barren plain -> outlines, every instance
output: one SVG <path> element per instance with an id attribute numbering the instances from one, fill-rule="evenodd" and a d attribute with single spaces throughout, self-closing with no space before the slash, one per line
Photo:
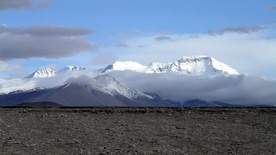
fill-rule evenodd
<path id="1" fill-rule="evenodd" d="M 59 107 L 43 108 L 4 107 L 0 109 L 0 154 L 64 154 L 68 155 L 73 154 L 87 155 L 129 154 L 159 154 L 211 154 L 276 154 L 276 108 L 63 108 Z"/>

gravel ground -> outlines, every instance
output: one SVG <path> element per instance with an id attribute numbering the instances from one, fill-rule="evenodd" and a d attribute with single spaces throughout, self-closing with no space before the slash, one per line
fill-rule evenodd
<path id="1" fill-rule="evenodd" d="M 97 154 L 101 155 L 112 154 L 162 154 L 171 154 L 175 155 L 180 154 L 253 154 L 276 154 L 276 108 L 0 108 L 0 154 L 64 154 L 68 155 L 73 154 Z"/>

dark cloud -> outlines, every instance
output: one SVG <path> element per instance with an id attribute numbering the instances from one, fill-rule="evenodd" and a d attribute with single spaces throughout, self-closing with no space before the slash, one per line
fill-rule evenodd
<path id="1" fill-rule="evenodd" d="M 91 64 L 94 65 L 108 65 L 114 63 L 117 59 L 118 61 L 118 57 L 114 55 L 110 54 L 102 54 L 100 55 L 99 55 L 95 58 L 92 60 Z"/>
<path id="2" fill-rule="evenodd" d="M 159 36 L 154 39 L 157 41 L 172 41 L 172 38 L 167 36 Z"/>
<path id="3" fill-rule="evenodd" d="M 243 33 L 247 34 L 263 30 L 264 28 L 265 30 L 265 27 L 257 26 L 250 26 L 252 27 L 245 26 L 241 26 L 239 27 L 226 27 L 222 29 L 218 30 L 208 30 L 208 34 L 211 35 L 224 35 L 222 34 L 230 32 L 234 33 L 238 33 L 242 34 Z"/>
<path id="4" fill-rule="evenodd" d="M 0 34 L 3 33 L 9 33 L 15 35 L 24 35 L 41 36 L 45 37 L 50 36 L 79 36 L 93 33 L 95 31 L 89 30 L 91 29 L 81 28 L 70 27 L 51 25 L 43 25 L 31 26 L 27 28 L 23 27 L 21 27 L 9 28 L 3 25 L 1 26 L 0 27 Z"/>
<path id="5" fill-rule="evenodd" d="M 88 29 L 68 27 L 50 25 L 42 26 L 34 26 L 26 28 L 23 27 L 9 28 L 3 25 L 0 28 L 0 60 L 20 59 L 35 58 L 57 58 L 71 56 L 75 54 L 79 53 L 83 51 L 88 51 L 95 50 L 95 48 L 83 35 L 89 34 L 94 32 Z"/>
<path id="6" fill-rule="evenodd" d="M 67 27 L 61 26 L 47 25 L 45 26 L 32 26 L 26 29 L 26 31 L 28 34 L 40 36 L 74 36 L 85 35 L 93 33 L 95 31 L 89 30 L 91 29 L 79 28 Z"/>
<path id="7" fill-rule="evenodd" d="M 124 43 L 119 43 L 114 46 L 116 47 L 121 47 L 119 48 L 124 47 L 128 47 L 128 45 Z"/>
<path id="8" fill-rule="evenodd" d="M 267 10 L 276 11 L 276 6 L 272 6 L 272 7 L 267 8 Z"/>
<path id="9" fill-rule="evenodd" d="M 23 9 L 40 10 L 46 8 L 50 6 L 50 0 L 39 0 L 36 2 L 33 0 L 0 0 L 0 10 L 11 9 Z"/>
<path id="10" fill-rule="evenodd" d="M 147 74 L 130 72 L 124 71 L 126 72 L 110 72 L 111 76 L 113 76 L 127 86 L 139 90 L 143 92 L 155 93 L 159 95 L 164 98 L 178 101 L 183 102 L 189 100 L 195 99 L 199 99 L 209 101 L 217 101 L 234 104 L 249 105 L 259 104 L 268 105 L 275 105 L 276 101 L 276 81 L 270 81 L 255 77 L 246 76 L 220 77 L 192 76 L 186 76 L 175 74 Z"/>

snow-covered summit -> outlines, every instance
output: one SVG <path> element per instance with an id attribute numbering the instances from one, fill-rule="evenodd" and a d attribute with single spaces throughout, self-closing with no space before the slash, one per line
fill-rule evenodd
<path id="1" fill-rule="evenodd" d="M 117 71 L 122 71 L 127 70 L 139 72 L 144 72 L 142 71 L 146 70 L 147 66 L 145 66 L 139 63 L 131 61 L 116 61 L 116 62 L 110 65 L 109 65 L 106 67 L 99 70 L 100 73 L 105 73 L 116 70 Z"/>
<path id="2" fill-rule="evenodd" d="M 171 72 L 175 72 L 183 74 L 205 75 L 237 75 L 239 74 L 236 70 L 225 64 L 219 61 L 212 57 L 206 56 L 199 56 L 195 57 L 183 57 L 180 59 L 172 63 L 167 67 L 166 66 L 167 71 Z"/>
<path id="3" fill-rule="evenodd" d="M 126 61 L 119 61 L 104 68 L 99 70 L 99 73 L 103 74 L 106 73 L 113 71 L 121 71 L 128 70 L 137 72 L 148 73 L 175 73 L 189 75 L 239 75 L 239 74 L 236 70 L 225 64 L 211 57 L 207 56 L 196 56 L 194 57 L 183 57 L 176 61 L 172 62 L 158 62 L 152 63 L 147 66 L 145 66 L 136 62 Z"/>
<path id="4" fill-rule="evenodd" d="M 37 69 L 37 70 L 27 77 L 28 78 L 45 78 L 52 77 L 56 75 L 56 72 L 53 70 L 49 68 L 45 67 L 46 68 L 41 68 Z"/>

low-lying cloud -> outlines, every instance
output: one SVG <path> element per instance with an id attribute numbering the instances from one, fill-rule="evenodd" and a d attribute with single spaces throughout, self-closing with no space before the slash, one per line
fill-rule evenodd
<path id="1" fill-rule="evenodd" d="M 75 71 L 64 73 L 57 74 L 56 76 L 49 78 L 39 78 L 31 79 L 31 81 L 35 81 L 35 88 L 51 88 L 63 85 L 69 83 L 89 83 L 89 80 L 92 80 L 92 78 L 97 76 L 97 72 L 95 71 L 83 70 L 81 71 Z"/>
<path id="2" fill-rule="evenodd" d="M 276 106 L 276 81 L 249 76 L 239 75 L 241 76 L 231 76 L 227 77 L 221 76 L 216 77 L 204 76 L 190 76 L 170 73 L 158 74 L 150 74 L 127 71 L 115 71 L 108 74 L 113 76 L 122 84 L 130 88 L 143 92 L 156 94 L 162 97 L 162 98 L 180 102 L 197 99 L 208 101 L 217 101 L 237 105 L 246 105 L 250 106 L 255 105 L 269 105 Z M 58 74 L 54 77 L 41 79 L 39 78 L 28 80 L 29 79 L 19 80 L 0 80 L 0 86 L 2 93 L 15 91 L 24 86 L 25 89 L 42 88 L 51 88 L 63 85 L 71 82 L 84 84 L 88 84 L 92 82 L 94 77 L 98 76 L 98 72 L 96 71 L 83 70 L 83 71 L 70 72 L 62 74 Z"/>
<path id="3" fill-rule="evenodd" d="M 92 51 L 96 49 L 84 36 L 93 33 L 94 31 L 84 28 L 78 28 L 61 26 L 51 25 L 45 25 L 26 27 L 28 28 L 21 27 L 17 27 L 11 28 L 1 25 L 0 28 L 0 60 L 22 59 L 35 58 L 58 58 L 71 56 L 79 53 L 85 51 Z"/>
<path id="4" fill-rule="evenodd" d="M 0 12 L 1 10 L 12 9 L 24 9 L 39 10 L 49 7 L 51 2 L 50 0 L 39 0 L 35 2 L 34 0 L 1 0 L 0 3 Z"/>
<path id="5" fill-rule="evenodd" d="M 197 99 L 209 101 L 218 101 L 226 103 L 244 105 L 257 105 L 255 104 L 264 105 L 276 105 L 276 81 L 271 81 L 260 78 L 247 76 L 219 77 L 197 76 L 186 76 L 175 74 L 150 74 L 138 73 L 127 71 L 122 72 L 111 72 L 110 74 L 127 86 L 131 88 L 136 89 L 143 92 L 154 93 L 159 95 L 164 98 L 181 102 L 184 102 L 190 100 Z"/>

